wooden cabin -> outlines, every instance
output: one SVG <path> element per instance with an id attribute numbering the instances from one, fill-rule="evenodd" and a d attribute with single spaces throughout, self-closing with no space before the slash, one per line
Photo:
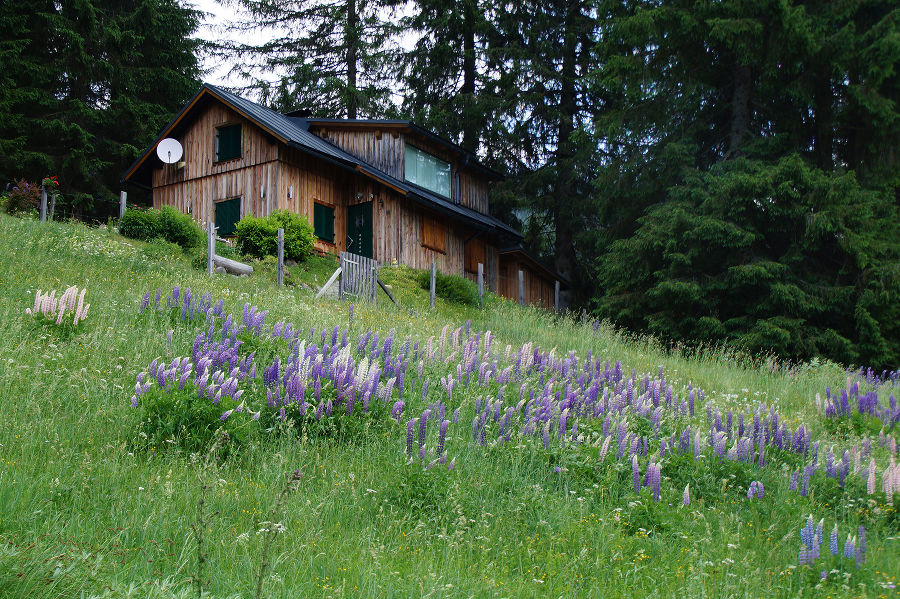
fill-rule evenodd
<path id="1" fill-rule="evenodd" d="M 510 298 L 515 299 L 526 305 L 538 306 L 550 310 L 559 309 L 559 299 L 558 295 L 560 287 L 566 287 L 568 283 L 519 246 L 499 250 L 499 263 L 498 294 Z"/>
<path id="2" fill-rule="evenodd" d="M 213 220 L 221 237 L 231 235 L 238 220 L 246 215 L 265 216 L 277 209 L 286 209 L 307 217 L 316 231 L 318 252 L 348 251 L 386 263 L 401 263 L 417 269 L 429 268 L 434 261 L 441 272 L 462 275 L 475 280 L 479 262 L 484 265 L 485 284 L 490 290 L 499 291 L 499 248 L 521 241 L 521 234 L 489 214 L 488 189 L 502 175 L 480 164 L 474 155 L 455 144 L 409 122 L 397 120 L 314 119 L 298 113 L 280 114 L 207 83 L 124 174 L 124 182 L 151 190 L 154 208 L 168 205 L 190 214 L 202 224 Z M 163 138 L 177 138 L 185 152 L 178 164 L 164 164 L 155 154 L 156 147 Z"/>

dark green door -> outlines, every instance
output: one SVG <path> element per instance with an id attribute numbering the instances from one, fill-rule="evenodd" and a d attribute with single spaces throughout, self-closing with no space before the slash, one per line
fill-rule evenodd
<path id="1" fill-rule="evenodd" d="M 217 228 L 217 235 L 221 237 L 231 236 L 234 232 L 235 226 L 240 219 L 240 206 L 241 202 L 240 198 L 235 198 L 215 203 L 215 225 Z"/>
<path id="2" fill-rule="evenodd" d="M 369 258 L 373 258 L 373 205 L 371 201 L 347 207 L 347 251 L 359 255 Z"/>

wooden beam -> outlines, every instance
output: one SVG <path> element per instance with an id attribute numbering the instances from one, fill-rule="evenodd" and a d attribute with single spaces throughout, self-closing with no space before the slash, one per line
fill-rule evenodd
<path id="1" fill-rule="evenodd" d="M 483 263 L 479 262 L 477 269 L 478 283 L 479 303 L 482 308 L 484 304 L 484 267 Z"/>
<path id="2" fill-rule="evenodd" d="M 397 304 L 397 302 L 393 295 L 390 292 L 386 286 L 380 279 L 381 278 L 377 278 L 377 282 L 380 287 L 384 291 L 394 304 Z"/>
<path id="3" fill-rule="evenodd" d="M 558 313 L 560 309 L 560 284 L 559 280 L 556 280 L 554 286 L 554 310 Z"/>
<path id="4" fill-rule="evenodd" d="M 518 281 L 519 301 L 520 305 L 525 306 L 524 291 L 524 274 L 521 268 L 518 272 Z"/>
<path id="5" fill-rule="evenodd" d="M 319 291 L 315 298 L 318 299 L 323 296 L 326 291 L 331 287 L 341 274 L 342 270 L 339 266 L 333 274 L 325 284 Z"/>

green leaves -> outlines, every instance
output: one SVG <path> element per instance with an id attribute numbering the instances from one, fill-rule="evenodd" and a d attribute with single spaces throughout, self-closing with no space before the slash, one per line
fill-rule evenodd
<path id="1" fill-rule="evenodd" d="M 630 327 L 649 330 L 673 340 L 733 341 L 751 351 L 772 351 L 784 357 L 801 358 L 823 355 L 844 362 L 859 360 L 866 364 L 888 366 L 900 359 L 900 347 L 886 340 L 896 338 L 897 327 L 888 307 L 900 302 L 896 265 L 900 241 L 884 237 L 884 231 L 897 225 L 882 195 L 861 189 L 852 175 L 830 175 L 812 167 L 795 155 L 773 162 L 739 160 L 722 163 L 706 173 L 695 171 L 670 192 L 670 201 L 648 208 L 632 238 L 617 241 L 600 261 L 600 281 L 607 293 L 597 304 L 602 314 Z"/>

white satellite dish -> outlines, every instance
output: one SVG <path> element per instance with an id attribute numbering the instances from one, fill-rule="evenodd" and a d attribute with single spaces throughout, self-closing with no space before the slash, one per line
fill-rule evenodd
<path id="1" fill-rule="evenodd" d="M 172 138 L 165 138 L 159 142 L 156 152 L 158 156 L 164 163 L 171 164 L 177 163 L 181 158 L 183 154 L 183 149 L 181 144 L 176 140 Z"/>

